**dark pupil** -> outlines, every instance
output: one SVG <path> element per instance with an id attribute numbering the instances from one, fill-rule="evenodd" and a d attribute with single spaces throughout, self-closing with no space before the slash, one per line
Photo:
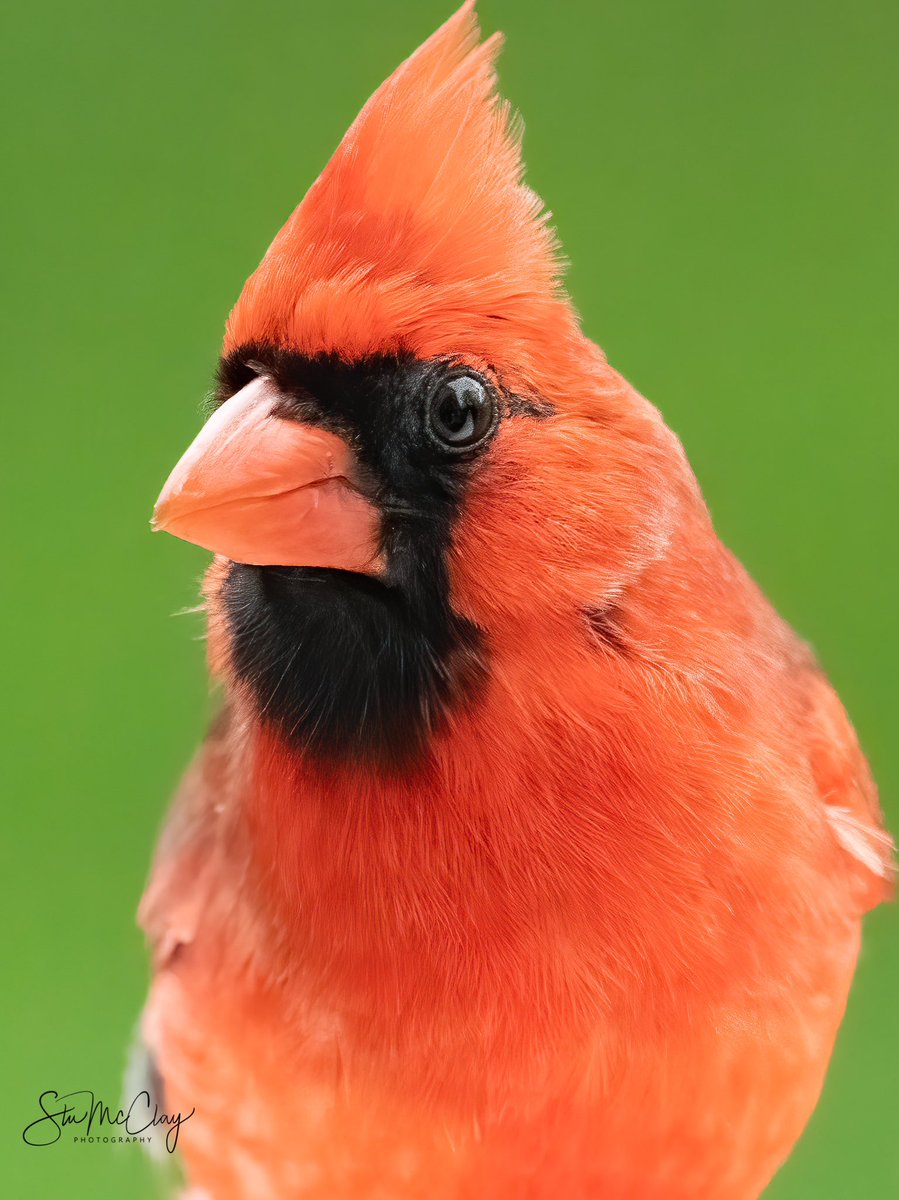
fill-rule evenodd
<path id="1" fill-rule="evenodd" d="M 450 392 L 440 403 L 438 414 L 439 421 L 447 433 L 454 435 L 466 434 L 470 432 L 474 425 L 475 411 L 475 404 L 470 399 Z"/>

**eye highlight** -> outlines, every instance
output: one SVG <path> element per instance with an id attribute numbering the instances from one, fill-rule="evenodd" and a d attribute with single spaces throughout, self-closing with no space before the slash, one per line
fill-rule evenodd
<path id="1" fill-rule="evenodd" d="M 446 450 L 457 451 L 475 448 L 487 439 L 495 429 L 498 415 L 495 398 L 482 381 L 473 375 L 461 374 L 442 379 L 435 385 L 428 399 L 427 426 L 430 437 Z"/>

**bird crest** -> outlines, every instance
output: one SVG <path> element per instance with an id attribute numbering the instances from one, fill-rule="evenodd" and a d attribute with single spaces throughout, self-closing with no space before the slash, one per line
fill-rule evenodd
<path id="1" fill-rule="evenodd" d="M 499 362 L 527 358 L 535 344 L 570 331 L 573 315 L 561 287 L 557 246 L 540 198 L 522 182 L 521 127 L 497 92 L 495 61 L 502 39 L 496 34 L 482 43 L 473 0 L 469 0 L 371 96 L 323 171 L 274 240 L 256 272 L 250 277 L 228 321 L 225 352 L 251 342 L 273 342 L 305 353 L 336 352 L 350 359 L 373 353 L 410 351 L 423 357 L 460 353 Z"/>

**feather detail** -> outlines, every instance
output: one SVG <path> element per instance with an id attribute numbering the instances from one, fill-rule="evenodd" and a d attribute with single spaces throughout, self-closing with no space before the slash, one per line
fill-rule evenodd
<path id="1" fill-rule="evenodd" d="M 373 94 L 339 145 L 330 162 L 275 239 L 229 317 L 225 352 L 252 341 L 270 341 L 307 353 L 336 350 L 347 358 L 406 349 L 423 357 L 467 353 L 494 360 L 527 360 L 534 355 L 525 333 L 542 343 L 549 327 L 554 336 L 575 331 L 575 317 L 559 286 L 560 258 L 539 197 L 522 183 L 521 126 L 497 95 L 494 62 L 502 41 L 497 34 L 481 44 L 473 4 L 467 2 Z"/>
<path id="2" fill-rule="evenodd" d="M 891 881 L 895 875 L 894 848 L 891 837 L 884 831 L 862 820 L 848 808 L 829 804 L 825 806 L 825 814 L 830 827 L 841 847 L 868 871 L 882 879 Z"/>

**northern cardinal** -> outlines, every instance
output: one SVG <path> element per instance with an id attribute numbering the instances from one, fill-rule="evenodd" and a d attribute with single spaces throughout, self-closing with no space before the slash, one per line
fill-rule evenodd
<path id="1" fill-rule="evenodd" d="M 205 583 L 211 669 L 226 687 L 226 707 L 182 784 L 140 913 L 155 950 L 155 976 L 142 1027 L 171 1111 L 197 1110 L 178 1141 L 193 1196 L 219 1200 L 698 1200 L 748 1200 L 761 1192 L 805 1125 L 818 1097 L 857 957 L 861 915 L 889 891 L 890 844 L 880 825 L 875 789 L 848 719 L 813 658 L 718 539 L 679 441 L 582 332 L 561 284 L 556 244 L 537 197 L 522 184 L 518 127 L 495 91 L 496 36 L 482 43 L 468 2 L 376 91 L 249 281 L 228 321 L 214 412 L 163 488 L 156 526 L 216 552 Z"/>

